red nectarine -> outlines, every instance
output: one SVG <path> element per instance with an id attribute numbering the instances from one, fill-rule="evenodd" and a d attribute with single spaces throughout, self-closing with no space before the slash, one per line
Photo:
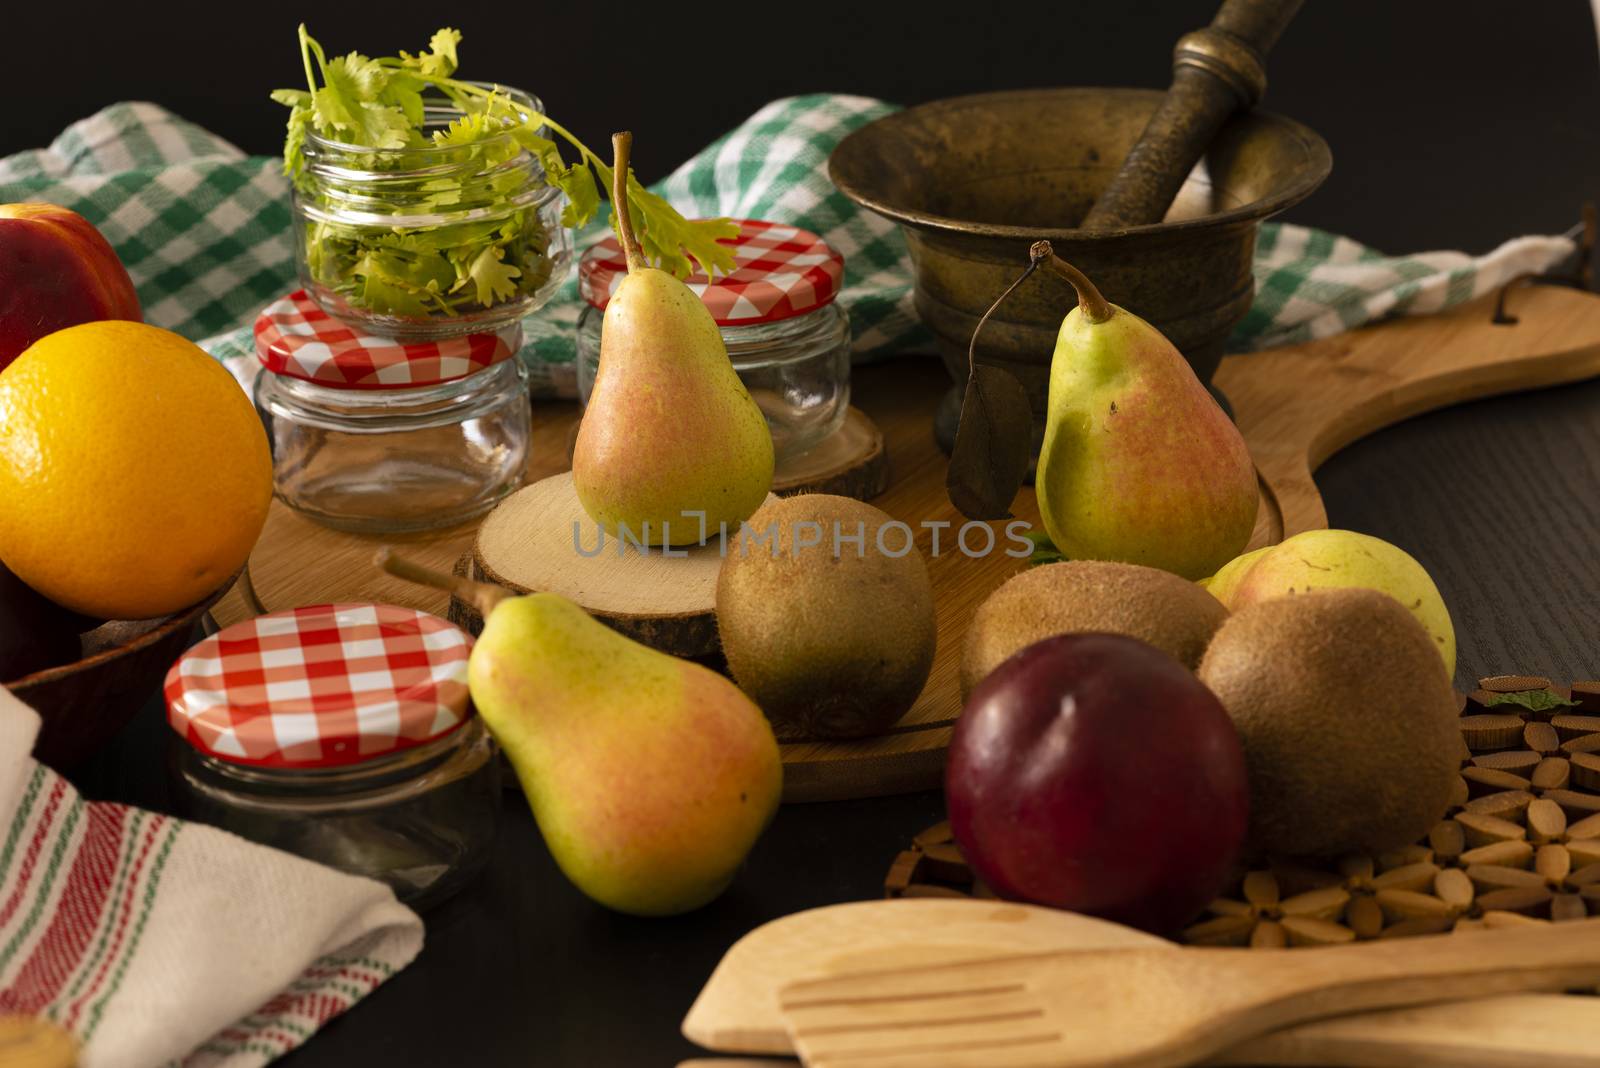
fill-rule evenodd
<path id="1" fill-rule="evenodd" d="M 129 275 L 109 243 L 91 223 L 71 210 L 49 203 L 0 204 L 0 371 L 37 339 L 63 328 L 85 322 L 109 319 L 142 320 L 141 309 Z"/>

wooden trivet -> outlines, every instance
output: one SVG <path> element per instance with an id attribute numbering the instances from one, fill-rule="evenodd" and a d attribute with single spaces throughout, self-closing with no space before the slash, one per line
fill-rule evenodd
<path id="1" fill-rule="evenodd" d="M 882 430 L 867 416 L 856 407 L 849 407 L 839 429 L 813 448 L 780 464 L 774 474 L 772 492 L 781 497 L 804 493 L 824 493 L 869 500 L 882 494 L 889 486 L 890 468 Z M 574 421 L 566 437 L 569 464 L 581 419 Z"/>
<path id="2" fill-rule="evenodd" d="M 1574 920 L 1600 913 L 1600 682 L 1577 682 L 1565 688 L 1537 676 L 1497 676 L 1481 679 L 1475 692 L 1461 696 L 1462 775 L 1448 814 L 1419 844 L 1376 857 L 1349 857 L 1330 865 L 1274 864 L 1245 874 L 1181 936 L 1190 944 L 1270 947 L 1324 945 L 1380 937 L 1399 937 L 1513 924 Z M 887 897 L 994 897 L 967 865 L 946 823 L 922 832 L 893 862 L 884 883 Z"/>

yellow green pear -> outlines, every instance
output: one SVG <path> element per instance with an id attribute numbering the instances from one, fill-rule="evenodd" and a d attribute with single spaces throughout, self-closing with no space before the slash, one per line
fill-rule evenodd
<path id="1" fill-rule="evenodd" d="M 1456 654 L 1456 638 L 1449 611 L 1433 579 L 1418 561 L 1394 544 L 1356 531 L 1323 529 L 1299 533 L 1276 545 L 1247 554 L 1225 565 L 1206 585 L 1231 611 L 1269 599 L 1325 588 L 1368 588 L 1387 593 L 1405 607 L 1420 621 L 1444 662 L 1447 674 L 1454 677 Z"/>
<path id="2" fill-rule="evenodd" d="M 683 283 L 666 271 L 648 266 L 630 223 L 626 190 L 630 134 L 616 134 L 613 209 L 629 271 L 607 303 L 603 321 L 599 365 L 574 448 L 572 473 L 577 496 L 588 515 L 612 536 L 631 536 L 649 545 L 695 545 L 724 525 L 734 530 L 764 502 L 773 480 L 774 454 L 769 426 L 731 364 L 718 326 L 699 298 Z"/>
<path id="3" fill-rule="evenodd" d="M 1055 546 L 1070 559 L 1109 560 L 1160 568 L 1193 580 L 1208 576 L 1244 549 L 1252 534 L 1259 499 L 1254 466 L 1242 435 L 1196 377 L 1178 350 L 1149 323 L 1104 299 L 1086 277 L 1057 257 L 1049 264 L 1077 287 L 1080 303 L 1063 320 L 1051 363 L 1045 432 L 1035 482 L 1041 518 Z"/>
<path id="4" fill-rule="evenodd" d="M 564 874 L 591 899 L 618 911 L 639 915 L 671 915 L 701 907 L 723 892 L 777 808 L 783 768 L 767 717 L 731 681 L 699 665 L 655 651 L 613 631 L 558 594 L 540 593 L 504 600 L 491 610 L 469 660 L 468 680 L 474 704 L 514 767 L 548 848 Z"/>

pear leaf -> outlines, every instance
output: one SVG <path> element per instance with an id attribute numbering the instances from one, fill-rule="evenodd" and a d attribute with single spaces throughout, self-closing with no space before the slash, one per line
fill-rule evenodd
<path id="1" fill-rule="evenodd" d="M 1032 441 L 1032 414 L 1025 389 L 1012 374 L 995 366 L 974 362 L 966 385 L 955 442 L 947 475 L 947 492 L 953 504 L 966 518 L 982 521 L 1010 518 L 1009 508 L 1026 475 Z"/>
<path id="2" fill-rule="evenodd" d="M 1564 698 L 1550 689 L 1535 690 L 1492 694 L 1482 701 L 1487 708 L 1503 705 L 1514 705 L 1533 711 L 1545 711 L 1565 707 L 1576 707 L 1578 702 Z"/>
<path id="3" fill-rule="evenodd" d="M 1056 547 L 1045 529 L 1032 529 L 1022 536 L 1034 546 L 1027 563 L 1030 567 L 1051 563 L 1068 561 L 1070 558 Z"/>

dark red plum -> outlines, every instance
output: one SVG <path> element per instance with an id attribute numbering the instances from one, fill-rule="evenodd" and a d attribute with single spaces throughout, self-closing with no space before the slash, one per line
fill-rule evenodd
<path id="1" fill-rule="evenodd" d="M 1174 934 L 1222 890 L 1240 854 L 1248 822 L 1248 781 L 1241 743 L 1223 705 L 1180 662 L 1143 641 L 1114 634 L 1068 634 L 1031 644 L 1000 665 L 975 688 L 955 729 L 945 778 L 951 829 L 977 875 L 1003 898 L 1073 910 L 1165 935 Z"/>

